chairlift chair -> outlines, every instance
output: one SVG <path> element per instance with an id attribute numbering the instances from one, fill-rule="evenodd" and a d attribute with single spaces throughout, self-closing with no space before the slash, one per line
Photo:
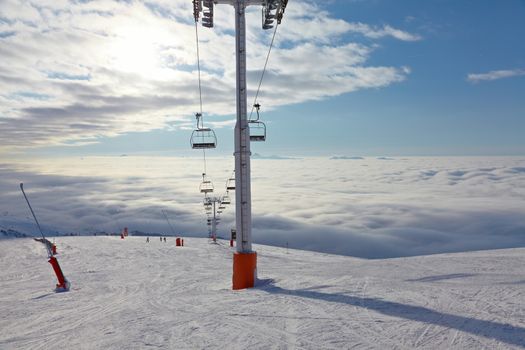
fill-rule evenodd
<path id="1" fill-rule="evenodd" d="M 210 182 L 212 181 L 203 181 L 200 186 L 200 192 L 203 193 L 209 193 L 213 192 L 213 184 Z"/>
<path id="2" fill-rule="evenodd" d="M 260 142 L 266 140 L 266 125 L 262 122 L 259 120 L 260 116 L 259 114 L 260 104 L 257 103 L 253 105 L 256 109 L 257 117 L 255 120 L 248 120 L 248 123 L 250 135 L 250 141 Z"/>
<path id="3" fill-rule="evenodd" d="M 194 149 L 209 149 L 216 148 L 217 144 L 217 138 L 215 133 L 212 129 L 208 128 L 204 128 L 202 124 L 202 115 L 199 113 L 196 114 L 197 122 L 197 127 L 192 133 L 190 140 L 191 147 Z"/>
<path id="4" fill-rule="evenodd" d="M 201 183 L 199 188 L 201 193 L 207 194 L 208 193 L 212 193 L 214 189 L 213 185 L 211 181 L 206 179 L 206 175 L 204 172 L 202 175 L 203 179 L 202 183 Z"/>
<path id="5" fill-rule="evenodd" d="M 216 148 L 217 143 L 217 139 L 215 133 L 212 129 L 208 128 L 200 128 L 202 129 L 197 129 L 193 131 L 191 138 L 191 145 L 193 149 L 211 149 Z"/>
<path id="6" fill-rule="evenodd" d="M 224 195 L 221 201 L 222 204 L 227 205 L 231 204 L 231 202 L 230 198 L 227 194 L 225 195 Z"/>
<path id="7" fill-rule="evenodd" d="M 235 178 L 233 177 L 231 178 L 229 178 L 226 183 L 226 189 L 227 191 L 231 190 L 235 190 Z"/>
<path id="8" fill-rule="evenodd" d="M 261 142 L 262 142 L 266 140 L 266 126 L 263 122 L 255 120 L 248 120 L 250 136 L 250 141 Z"/>

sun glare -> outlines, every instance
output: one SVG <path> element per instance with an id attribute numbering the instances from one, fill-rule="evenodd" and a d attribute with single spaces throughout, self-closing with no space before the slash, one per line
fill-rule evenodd
<path id="1" fill-rule="evenodd" d="M 155 39 L 159 37 L 155 29 L 133 28 L 122 28 L 117 31 L 113 42 L 110 44 L 109 53 L 110 60 L 113 68 L 125 72 L 138 74 L 144 76 L 155 76 L 157 72 L 161 69 L 160 51 L 159 46 Z"/>

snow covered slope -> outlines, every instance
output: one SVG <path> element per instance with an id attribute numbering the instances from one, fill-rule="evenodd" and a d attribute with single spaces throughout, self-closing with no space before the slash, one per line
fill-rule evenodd
<path id="1" fill-rule="evenodd" d="M 525 248 L 378 260 L 367 260 L 258 245 L 260 286 L 252 290 L 231 291 L 231 249 L 224 244 L 214 245 L 204 239 L 186 238 L 184 248 L 176 247 L 173 238 L 162 244 L 155 236 L 148 245 L 143 237 L 130 237 L 124 240 L 114 237 L 64 237 L 57 240 L 60 262 L 73 287 L 72 291 L 58 294 L 51 292 L 55 279 L 51 267 L 46 261 L 44 246 L 30 239 L 0 240 L 0 349 L 199 349 L 203 348 L 220 349 L 354 349 L 508 349 L 525 347 Z"/>

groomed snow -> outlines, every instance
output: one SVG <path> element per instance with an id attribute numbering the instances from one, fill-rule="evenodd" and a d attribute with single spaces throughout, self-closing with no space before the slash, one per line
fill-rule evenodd
<path id="1" fill-rule="evenodd" d="M 368 260 L 257 245 L 260 286 L 252 290 L 231 291 L 231 249 L 223 242 L 215 246 L 204 239 L 186 238 L 184 248 L 176 247 L 173 237 L 163 244 L 154 236 L 147 245 L 144 237 L 117 238 L 99 237 L 62 237 L 57 240 L 59 262 L 73 287 L 70 292 L 57 294 L 51 291 L 56 281 L 50 265 L 46 262 L 44 245 L 29 239 L 0 240 L 0 349 L 213 349 L 411 349 L 516 349 L 525 347 L 525 249 L 511 249 L 378 260 Z"/>

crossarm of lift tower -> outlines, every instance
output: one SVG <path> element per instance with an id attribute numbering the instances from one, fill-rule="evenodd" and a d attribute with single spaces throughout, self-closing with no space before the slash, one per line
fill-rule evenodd
<path id="1" fill-rule="evenodd" d="M 256 5 L 264 5 L 268 3 L 277 2 L 279 1 L 265 0 L 237 0 L 213 0 L 211 1 L 215 4 L 226 4 L 235 5 L 239 2 L 244 2 L 245 6 Z M 206 0 L 199 0 L 202 2 L 206 2 Z"/>
<path id="2" fill-rule="evenodd" d="M 262 28 L 266 30 L 273 28 L 274 21 L 277 20 L 277 24 L 281 23 L 288 0 L 193 0 L 195 22 L 199 21 L 200 14 L 202 11 L 202 25 L 205 27 L 212 28 L 213 26 L 214 13 L 213 8 L 215 4 L 228 4 L 234 6 L 241 5 L 245 7 L 253 5 L 262 5 Z"/>

